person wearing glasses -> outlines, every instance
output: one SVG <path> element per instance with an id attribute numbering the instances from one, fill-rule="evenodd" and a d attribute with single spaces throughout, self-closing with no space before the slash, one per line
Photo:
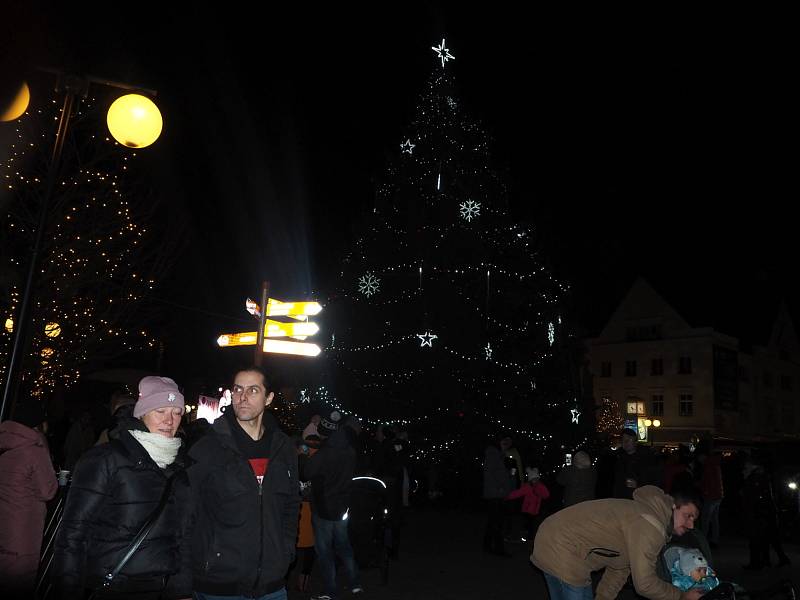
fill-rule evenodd
<path id="1" fill-rule="evenodd" d="M 231 407 L 213 423 L 210 431 L 190 449 L 189 455 L 195 462 L 188 471 L 195 499 L 196 525 L 192 544 L 194 593 L 198 600 L 236 599 L 283 600 L 287 598 L 284 578 L 294 557 L 300 501 L 297 455 L 294 444 L 280 429 L 277 420 L 266 410 L 275 398 L 264 373 L 259 367 L 249 367 L 235 373 Z"/>

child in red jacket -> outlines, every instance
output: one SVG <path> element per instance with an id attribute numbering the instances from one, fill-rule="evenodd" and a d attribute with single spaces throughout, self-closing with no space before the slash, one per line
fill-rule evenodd
<path id="1" fill-rule="evenodd" d="M 508 501 L 523 497 L 522 511 L 525 516 L 528 533 L 527 541 L 532 543 L 536 532 L 541 522 L 541 503 L 550 496 L 549 490 L 540 480 L 540 474 L 538 468 L 532 467 L 526 468 L 527 482 L 518 489 L 510 493 L 507 497 Z"/>

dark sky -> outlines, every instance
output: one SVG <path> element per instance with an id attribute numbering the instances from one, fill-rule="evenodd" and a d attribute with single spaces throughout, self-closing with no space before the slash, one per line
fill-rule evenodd
<path id="1" fill-rule="evenodd" d="M 21 56 L 20 64 L 50 64 L 156 89 L 165 124 L 163 137 L 142 156 L 169 218 L 186 243 L 170 282 L 159 292 L 164 300 L 193 308 L 177 310 L 173 325 L 182 338 L 167 350 L 174 356 L 197 352 L 235 322 L 209 313 L 242 317 L 244 296 L 257 294 L 261 278 L 271 279 L 277 297 L 292 298 L 323 289 L 335 281 L 335 266 L 374 195 L 372 181 L 386 165 L 387 152 L 398 143 L 434 63 L 430 47 L 445 35 L 464 104 L 493 137 L 496 166 L 507 173 L 513 214 L 537 227 L 556 273 L 573 284 L 572 311 L 594 334 L 638 274 L 702 325 L 715 325 L 732 334 L 766 331 L 780 297 L 797 309 L 796 221 L 791 218 L 796 200 L 796 68 L 779 15 L 649 14 L 552 15 L 490 5 L 480 9 L 398 3 L 395 10 L 306 5 L 288 9 L 265 4 L 264 15 L 196 4 L 180 9 L 159 8 L 131 8 L 91 25 L 81 8 L 30 9 L 12 35 L 11 56 Z M 215 360 L 212 352 L 196 364 Z"/>

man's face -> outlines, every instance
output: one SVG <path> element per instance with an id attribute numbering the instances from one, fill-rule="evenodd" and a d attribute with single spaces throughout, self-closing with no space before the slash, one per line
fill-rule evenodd
<path id="1" fill-rule="evenodd" d="M 242 371 L 236 374 L 232 391 L 232 405 L 237 421 L 249 421 L 259 418 L 263 413 L 266 407 L 271 403 L 274 395 L 271 391 L 268 395 L 262 374 L 252 371 Z"/>
<path id="2" fill-rule="evenodd" d="M 678 536 L 682 536 L 689 530 L 694 528 L 695 521 L 699 518 L 699 509 L 692 503 L 688 503 L 678 507 L 673 507 L 673 531 Z"/>
<path id="3" fill-rule="evenodd" d="M 500 441 L 500 446 L 503 452 L 505 452 L 509 450 L 512 446 L 512 439 L 508 437 L 504 438 Z"/>
<path id="4" fill-rule="evenodd" d="M 625 452 L 629 454 L 633 454 L 636 450 L 636 443 L 637 445 L 636 439 L 628 435 L 622 435 L 622 447 Z"/>

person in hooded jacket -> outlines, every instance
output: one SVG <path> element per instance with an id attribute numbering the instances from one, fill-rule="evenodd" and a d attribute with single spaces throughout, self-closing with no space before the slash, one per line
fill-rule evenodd
<path id="1" fill-rule="evenodd" d="M 592 464 L 590 456 L 584 451 L 578 451 L 573 458 L 572 464 L 563 468 L 557 477 L 557 482 L 564 487 L 563 498 L 564 507 L 595 499 L 595 491 L 597 479 L 596 469 Z"/>
<path id="2" fill-rule="evenodd" d="M 92 593 L 94 598 L 188 598 L 191 594 L 188 547 L 192 521 L 191 499 L 186 471 L 186 458 L 181 439 L 175 436 L 185 408 L 183 396 L 172 378 L 149 376 L 139 382 L 139 397 L 134 407 L 133 417 L 122 419 L 109 435 L 111 441 L 88 450 L 77 463 L 65 505 L 61 526 L 56 536 L 52 571 L 56 590 L 62 598 L 83 598 Z M 116 568 L 140 530 L 157 509 L 168 483 L 171 478 L 168 499 L 147 536 L 110 585 L 105 585 L 105 577 Z"/>
<path id="3" fill-rule="evenodd" d="M 41 405 L 32 399 L 16 406 L 12 419 L 0 423 L 0 592 L 19 594 L 32 592 L 38 568 L 47 502 L 55 496 L 58 487 L 46 440 L 42 432 L 45 419 Z"/>
<path id="4" fill-rule="evenodd" d="M 537 533 L 530 561 L 544 573 L 551 600 L 615 600 L 630 574 L 636 592 L 649 600 L 699 600 L 702 590 L 681 591 L 660 578 L 657 571 L 661 551 L 672 535 L 681 536 L 693 528 L 699 516 L 700 499 L 694 494 L 684 491 L 672 498 L 655 486 L 644 486 L 635 490 L 632 499 L 608 499 L 587 501 L 563 509 L 544 520 Z M 593 596 L 591 574 L 601 569 L 605 570 Z"/>
<path id="5" fill-rule="evenodd" d="M 231 406 L 211 425 L 211 431 L 195 443 L 188 454 L 196 461 L 188 470 L 196 499 L 197 521 L 192 547 L 194 592 L 197 600 L 252 598 L 263 600 L 281 600 L 286 598 L 285 576 L 295 556 L 300 502 L 300 487 L 296 447 L 289 437 L 280 430 L 277 420 L 266 410 L 275 398 L 264 371 L 254 366 L 238 371 L 234 377 Z"/>
<path id="6" fill-rule="evenodd" d="M 357 432 L 361 425 L 355 420 L 348 420 L 345 425 L 340 413 L 335 410 L 322 417 L 317 429 L 323 442 L 319 450 L 307 463 L 305 473 L 311 484 L 312 519 L 316 551 L 323 582 L 323 592 L 311 600 L 336 600 L 337 594 L 335 559 L 337 555 L 342 560 L 351 594 L 360 594 L 362 590 L 359 571 L 349 539 L 347 519 L 356 461 Z"/>

